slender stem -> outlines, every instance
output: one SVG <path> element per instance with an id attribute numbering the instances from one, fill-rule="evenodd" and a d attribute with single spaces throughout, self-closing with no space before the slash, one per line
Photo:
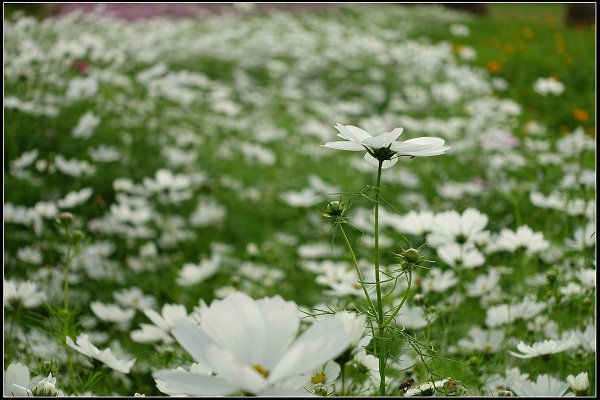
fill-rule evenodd
<path id="1" fill-rule="evenodd" d="M 344 363 L 341 367 L 341 382 L 342 386 L 340 394 L 341 395 L 343 396 L 345 392 L 345 371 L 346 363 Z"/>
<path id="2" fill-rule="evenodd" d="M 358 277 L 360 283 L 370 308 L 373 313 L 373 315 L 377 315 L 377 312 L 375 306 L 372 301 L 368 293 L 365 282 L 363 277 L 359 266 L 354 252 L 347 236 L 342 226 L 343 225 L 339 225 L 340 229 L 345 240 L 346 245 L 352 257 L 354 264 Z"/>
<path id="3" fill-rule="evenodd" d="M 65 277 L 63 290 L 64 302 L 64 306 L 65 314 L 69 309 L 68 295 L 69 285 L 69 274 L 71 261 L 72 245 L 72 235 L 69 235 L 69 242 L 68 242 L 66 259 L 65 268 Z"/>
<path id="4" fill-rule="evenodd" d="M 380 276 L 379 253 L 379 197 L 382 168 L 383 161 L 381 159 L 379 163 L 377 176 L 377 180 L 375 188 L 375 218 L 374 247 L 375 281 L 377 298 L 378 316 L 378 321 L 377 319 L 379 333 L 377 340 L 379 343 L 378 350 L 379 362 L 380 384 L 379 391 L 380 396 L 385 396 L 386 387 L 385 378 L 385 363 L 386 363 L 383 344 L 385 331 L 383 305 L 382 302 Z"/>
<path id="5" fill-rule="evenodd" d="M 387 326 L 394 318 L 400 310 L 406 301 L 408 297 L 410 294 L 411 285 L 412 281 L 412 273 L 410 270 L 408 273 L 408 286 L 404 296 L 401 302 L 395 309 L 391 315 L 385 322 L 385 326 Z"/>

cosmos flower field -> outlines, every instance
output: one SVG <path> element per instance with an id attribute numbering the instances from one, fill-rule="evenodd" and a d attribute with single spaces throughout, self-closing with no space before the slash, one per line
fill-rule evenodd
<path id="1" fill-rule="evenodd" d="M 595 394 L 596 286 L 594 33 L 538 22 L 497 33 L 477 18 L 436 6 L 348 5 L 339 8 L 293 13 L 242 8 L 200 19 L 122 21 L 88 13 L 41 20 L 20 16 L 4 20 L 4 395 L 147 396 L 187 395 L 328 396 L 562 396 Z M 513 33 L 512 50 L 500 42 Z M 547 44 L 554 53 L 538 50 Z"/>

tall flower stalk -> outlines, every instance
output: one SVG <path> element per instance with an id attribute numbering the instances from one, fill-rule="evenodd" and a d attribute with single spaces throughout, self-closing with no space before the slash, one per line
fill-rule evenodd
<path id="1" fill-rule="evenodd" d="M 407 274 L 407 288 L 401 303 L 393 308 L 390 316 L 386 318 L 383 306 L 383 300 L 381 288 L 381 280 L 379 244 L 379 208 L 382 170 L 390 167 L 397 163 L 400 157 L 404 156 L 412 158 L 433 156 L 443 154 L 449 149 L 442 138 L 424 137 L 412 139 L 405 141 L 396 141 L 402 133 L 404 128 L 399 128 L 374 136 L 360 128 L 349 125 L 336 124 L 335 127 L 339 132 L 338 136 L 345 141 L 328 142 L 323 146 L 329 148 L 348 151 L 366 151 L 364 157 L 367 162 L 377 166 L 377 178 L 374 193 L 375 208 L 374 213 L 374 261 L 376 304 L 371 299 L 351 245 L 341 223 L 345 211 L 343 202 L 336 202 L 330 203 L 327 208 L 327 215 L 333 217 L 339 226 L 353 260 L 360 283 L 376 326 L 373 326 L 374 352 L 379 361 L 379 373 L 380 377 L 379 392 L 380 397 L 386 395 L 385 371 L 387 358 L 386 339 L 387 328 L 394 319 L 408 298 L 412 281 L 411 269 L 419 260 L 418 251 L 412 248 L 404 252 L 401 256 L 403 262 L 402 273 Z"/>

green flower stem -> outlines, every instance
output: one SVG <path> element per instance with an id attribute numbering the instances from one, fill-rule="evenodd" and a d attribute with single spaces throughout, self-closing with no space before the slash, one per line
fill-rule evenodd
<path id="1" fill-rule="evenodd" d="M 374 314 L 372 315 L 377 315 L 377 312 L 375 306 L 372 301 L 368 293 L 364 279 L 361 272 L 354 252 L 347 236 L 342 226 L 343 225 L 339 225 L 340 229 L 345 240 L 346 245 L 352 257 L 354 264 L 358 277 L 360 283 L 364 293 L 367 301 L 371 310 Z"/>
<path id="2" fill-rule="evenodd" d="M 375 248 L 374 252 L 375 276 L 377 300 L 378 316 L 377 322 L 379 331 L 377 339 L 378 344 L 377 351 L 379 358 L 380 387 L 379 388 L 380 396 L 385 396 L 386 389 L 385 374 L 385 363 L 386 363 L 383 344 L 385 333 L 384 316 L 381 292 L 379 256 L 379 195 L 383 160 L 379 160 L 376 186 L 375 187 L 375 221 L 374 244 Z"/>
<path id="3" fill-rule="evenodd" d="M 408 297 L 410 294 L 411 285 L 412 281 L 412 273 L 410 270 L 408 273 L 408 286 L 404 296 L 401 302 L 395 309 L 390 317 L 386 320 L 384 326 L 388 326 L 400 310 L 406 301 Z"/>
<path id="4" fill-rule="evenodd" d="M 72 232 L 68 233 L 69 237 L 69 242 L 68 242 L 66 259 L 65 268 L 65 277 L 63 289 L 64 305 L 64 310 L 66 314 L 69 309 L 68 295 L 69 285 L 68 281 L 72 255 Z"/>
<path id="5" fill-rule="evenodd" d="M 343 396 L 345 391 L 345 372 L 346 364 L 344 363 L 341 367 L 341 391 L 339 394 Z"/>

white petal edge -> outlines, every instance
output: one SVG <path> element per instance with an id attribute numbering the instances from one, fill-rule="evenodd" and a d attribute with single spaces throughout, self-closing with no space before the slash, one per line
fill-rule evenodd
<path id="1" fill-rule="evenodd" d="M 195 396 L 223 396 L 235 392 L 239 388 L 218 377 L 210 376 L 204 376 L 185 371 L 175 370 L 154 371 L 153 377 L 162 380 L 166 387 L 170 390 L 184 394 Z"/>
<path id="2" fill-rule="evenodd" d="M 366 149 L 360 144 L 355 142 L 349 141 L 336 141 L 334 142 L 328 142 L 321 146 L 325 147 L 339 150 L 352 151 L 363 151 Z"/>

